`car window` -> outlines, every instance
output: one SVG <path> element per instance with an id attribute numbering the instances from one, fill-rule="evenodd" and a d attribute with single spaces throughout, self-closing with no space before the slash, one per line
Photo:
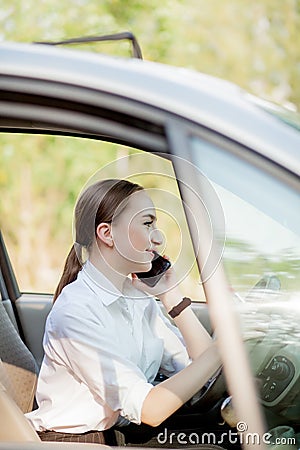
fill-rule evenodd
<path id="1" fill-rule="evenodd" d="M 74 137 L 3 133 L 0 137 L 0 189 L 1 193 L 0 224 L 19 284 L 22 292 L 54 293 L 67 254 L 72 243 L 72 224 L 73 210 L 77 197 L 86 184 L 106 177 L 128 178 L 143 185 L 148 191 L 157 208 L 158 224 L 165 238 L 161 251 L 168 254 L 175 266 L 185 294 L 197 300 L 205 300 L 202 288 L 198 282 L 199 276 L 197 267 L 194 263 L 192 246 L 171 162 L 164 158 L 132 148 L 112 143 Z"/>
<path id="2" fill-rule="evenodd" d="M 254 165 L 249 160 L 247 150 L 236 155 L 194 136 L 190 140 L 194 161 L 216 191 L 223 209 L 225 219 L 223 263 L 233 293 L 232 297 L 240 314 L 243 337 L 245 342 L 269 429 L 274 428 L 279 423 L 293 428 L 300 421 L 300 346 L 299 333 L 300 311 L 300 193 L 285 184 L 276 175 L 277 171 L 272 166 L 271 162 L 256 159 Z"/>
<path id="3" fill-rule="evenodd" d="M 300 291 L 300 198 L 298 193 L 282 184 L 275 178 L 268 175 L 258 168 L 228 153 L 222 151 L 216 147 L 194 138 L 192 144 L 200 170 L 209 178 L 220 200 L 225 218 L 225 241 L 223 260 L 231 285 L 238 294 L 244 298 L 251 293 L 251 289 L 265 276 L 275 275 L 279 279 L 282 291 L 291 295 Z"/>

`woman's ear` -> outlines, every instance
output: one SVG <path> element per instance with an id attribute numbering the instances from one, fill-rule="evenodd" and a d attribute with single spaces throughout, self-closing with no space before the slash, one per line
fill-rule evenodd
<path id="1" fill-rule="evenodd" d="M 103 222 L 98 225 L 96 229 L 96 235 L 98 239 L 106 245 L 110 247 L 114 246 L 113 245 L 113 240 L 111 230 L 111 224 Z"/>

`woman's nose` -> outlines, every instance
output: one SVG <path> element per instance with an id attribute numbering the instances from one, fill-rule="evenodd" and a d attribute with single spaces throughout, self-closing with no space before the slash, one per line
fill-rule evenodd
<path id="1" fill-rule="evenodd" d="M 155 229 L 151 231 L 150 238 L 151 243 L 155 245 L 162 245 L 164 238 L 162 233 L 159 229 Z"/>

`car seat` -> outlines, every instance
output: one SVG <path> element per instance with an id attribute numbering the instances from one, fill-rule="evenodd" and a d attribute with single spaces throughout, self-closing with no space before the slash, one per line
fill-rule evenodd
<path id="1" fill-rule="evenodd" d="M 2 382 L 15 402 L 19 407 L 23 413 L 31 411 L 33 406 L 35 392 L 37 380 L 38 368 L 33 356 L 20 337 L 17 331 L 11 321 L 2 303 L 0 301 L 0 357 L 6 377 Z"/>
<path id="2" fill-rule="evenodd" d="M 38 436 L 25 417 L 23 413 L 30 411 L 32 409 L 37 379 L 37 366 L 31 353 L 21 339 L 17 331 L 11 321 L 2 302 L 0 302 L 0 408 L 1 412 L 0 441 L 8 442 L 11 441 L 17 442 L 36 441 L 40 440 Z"/>

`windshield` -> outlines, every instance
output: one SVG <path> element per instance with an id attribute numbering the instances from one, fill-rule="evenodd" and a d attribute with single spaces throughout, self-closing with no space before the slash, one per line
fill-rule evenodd
<path id="1" fill-rule="evenodd" d="M 218 195 L 223 211 L 225 219 L 225 229 L 224 236 L 218 236 L 225 243 L 224 250 L 224 262 L 229 275 L 232 286 L 243 296 L 264 276 L 275 273 L 284 289 L 289 292 L 300 291 L 300 196 L 297 192 L 259 168 L 215 146 L 194 137 L 192 139 L 195 161 L 199 168 L 209 180 Z M 214 211 L 210 211 L 214 221 Z"/>
<path id="2" fill-rule="evenodd" d="M 217 194 L 223 210 L 225 227 L 219 241 L 224 242 L 223 264 L 240 319 L 242 334 L 258 389 L 268 429 L 278 431 L 277 424 L 282 424 L 295 435 L 300 418 L 300 355 L 299 332 L 300 308 L 300 197 L 298 192 L 283 183 L 279 178 L 268 174 L 272 172 L 271 161 L 268 173 L 264 171 L 266 162 L 258 158 L 255 165 L 249 162 L 246 151 L 238 156 L 196 136 L 192 136 L 190 141 L 193 157 L 193 161 L 209 181 Z M 214 215 L 214 208 L 210 207 L 210 216 L 214 225 L 218 229 Z"/>

